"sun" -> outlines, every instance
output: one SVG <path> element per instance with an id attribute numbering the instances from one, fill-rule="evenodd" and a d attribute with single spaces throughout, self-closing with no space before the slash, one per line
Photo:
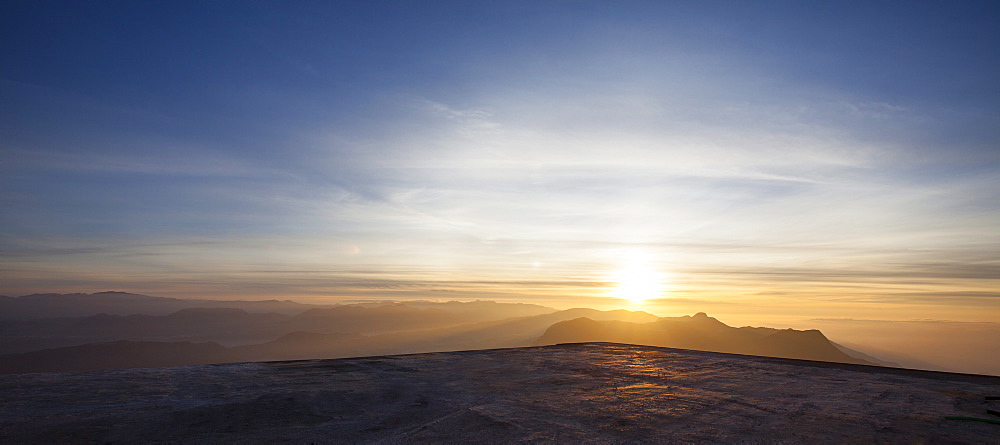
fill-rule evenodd
<path id="1" fill-rule="evenodd" d="M 658 296 L 662 287 L 661 276 L 649 267 L 642 264 L 631 264 L 614 274 L 615 288 L 612 293 L 613 296 L 638 303 Z"/>

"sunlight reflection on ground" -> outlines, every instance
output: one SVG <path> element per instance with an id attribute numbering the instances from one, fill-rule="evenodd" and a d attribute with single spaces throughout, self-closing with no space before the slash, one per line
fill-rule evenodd
<path id="1" fill-rule="evenodd" d="M 947 374 L 611 344 L 580 344 L 543 347 L 344 359 L 1 376 L 0 386 L 0 442 L 43 443 L 74 441 L 197 441 L 432 442 L 446 441 L 679 442 L 830 442 L 981 442 L 996 435 L 996 425 L 944 420 L 944 416 L 981 416 L 985 406 L 981 396 L 997 388 L 1000 378 Z"/>

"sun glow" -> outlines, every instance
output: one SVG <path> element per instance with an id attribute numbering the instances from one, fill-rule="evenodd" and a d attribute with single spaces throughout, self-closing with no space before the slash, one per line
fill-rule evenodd
<path id="1" fill-rule="evenodd" d="M 636 303 L 658 297 L 663 285 L 661 275 L 654 270 L 646 262 L 642 261 L 630 260 L 626 267 L 614 274 L 613 279 L 617 285 L 611 294 L 616 297 L 629 300 Z"/>

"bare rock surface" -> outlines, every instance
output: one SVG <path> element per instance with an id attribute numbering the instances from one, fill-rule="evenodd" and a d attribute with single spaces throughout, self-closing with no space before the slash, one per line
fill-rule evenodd
<path id="1" fill-rule="evenodd" d="M 749 442 L 826 443 L 998 443 L 1000 425 L 944 419 L 948 416 L 988 417 L 983 395 L 1000 393 L 1000 378 L 724 354 L 619 344 L 591 343 L 540 347 L 323 360 L 237 364 L 0 376 L 0 443 L 411 443 L 415 442 L 720 443 Z"/>

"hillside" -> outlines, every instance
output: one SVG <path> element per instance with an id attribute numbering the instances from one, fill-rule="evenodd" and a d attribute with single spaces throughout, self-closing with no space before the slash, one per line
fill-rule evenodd
<path id="1" fill-rule="evenodd" d="M 1000 378 L 611 344 L 579 344 L 541 347 L 363 358 L 71 373 L 0 376 L 0 443 L 371 443 L 475 443 L 504 442 L 625 443 L 989 443 L 996 439 L 998 425 L 945 419 L 949 417 L 988 417 L 983 394 L 995 394 Z"/>
<path id="2" fill-rule="evenodd" d="M 83 317 L 18 320 L 0 320 L 0 355 L 115 341 L 190 342 L 216 342 L 229 347 L 257 344 L 274 340 L 284 335 L 296 332 L 311 332 L 329 334 L 354 333 L 368 335 L 446 328 L 460 325 L 553 313 L 555 309 L 531 304 L 484 301 L 462 302 L 418 302 L 321 306 L 306 306 L 293 315 L 282 313 L 259 313 L 238 306 L 245 302 L 164 299 L 172 305 L 188 302 L 196 306 L 182 308 L 164 315 L 153 315 L 146 313 L 127 315 L 100 313 Z M 32 298 L 27 300 L 43 300 L 59 314 L 69 310 L 91 311 L 103 308 L 99 303 L 110 298 L 137 302 L 162 299 L 132 294 L 104 293 L 100 295 L 73 294 Z"/>
<path id="3" fill-rule="evenodd" d="M 203 335 L 199 342 L 151 341 L 145 338 L 141 342 L 121 340 L 82 344 L 0 356 L 0 373 L 17 373 L 108 369 L 151 366 L 327 358 L 523 346 L 533 345 L 551 324 L 585 315 L 602 320 L 656 320 L 656 316 L 643 312 L 573 309 L 546 314 L 451 326 L 461 320 L 448 312 L 436 309 L 411 308 L 397 304 L 377 307 L 343 307 L 312 310 L 297 317 L 278 318 L 265 326 L 282 329 L 280 337 L 261 343 L 223 347 Z M 146 323 L 147 330 L 169 325 L 180 332 L 197 332 L 205 322 L 217 327 L 229 320 L 259 316 L 232 309 L 194 309 L 161 317 L 139 316 L 99 316 L 96 321 L 108 321 L 108 328 L 113 330 L 116 322 L 131 326 L 139 322 Z M 139 344 L 170 351 L 157 365 L 150 365 Z M 384 330 L 440 325 L 447 327 L 410 331 L 376 334 Z M 366 328 L 358 319 L 371 324 L 365 332 L 377 332 L 371 335 L 363 335 L 350 330 Z M 322 332 L 292 330 L 303 326 L 311 327 Z M 494 316 L 503 316 L 505 306 L 500 305 Z M 177 319 L 185 320 L 186 324 L 172 324 Z M 190 357 L 184 357 L 183 350 L 190 350 Z M 244 325 L 235 329 L 250 329 Z M 69 340 L 80 340 L 77 335 Z"/>
<path id="4" fill-rule="evenodd" d="M 122 315 L 144 314 L 149 315 L 165 315 L 187 308 L 211 307 L 238 308 L 248 312 L 269 313 L 296 314 L 317 306 L 299 303 L 288 300 L 263 300 L 259 301 L 183 299 L 151 296 L 124 292 L 106 291 L 90 294 L 80 293 L 62 294 L 50 293 L 29 295 L 0 299 L 0 320 L 24 320 L 81 317 L 85 317 L 99 314 Z"/>
<path id="5" fill-rule="evenodd" d="M 501 348 L 581 342 L 611 342 L 846 363 L 892 365 L 831 342 L 819 331 L 744 327 L 734 329 L 701 312 L 693 316 L 661 318 L 645 312 L 618 310 L 608 311 L 580 308 L 537 315 L 459 324 L 464 318 L 444 309 L 409 307 L 401 303 L 382 306 L 345 306 L 310 310 L 294 317 L 278 314 L 252 314 L 233 308 L 190 308 L 165 316 L 92 316 L 63 327 L 64 341 L 77 344 L 0 356 L 0 373 L 18 373 L 106 369 L 239 362 L 331 358 Z M 249 339 L 259 339 L 250 344 L 222 345 L 218 340 Z M 150 354 L 142 348 L 165 353 Z M 83 343 L 86 338 L 103 340 Z"/>
<path id="6" fill-rule="evenodd" d="M 554 324 L 537 340 L 537 345 L 586 342 L 612 342 L 742 354 L 861 364 L 882 364 L 863 359 L 860 354 L 850 355 L 850 350 L 831 342 L 818 330 L 783 330 L 755 327 L 733 328 L 703 313 L 698 313 L 693 316 L 666 317 L 647 323 L 639 323 L 624 321 L 598 321 L 583 317 Z"/>

